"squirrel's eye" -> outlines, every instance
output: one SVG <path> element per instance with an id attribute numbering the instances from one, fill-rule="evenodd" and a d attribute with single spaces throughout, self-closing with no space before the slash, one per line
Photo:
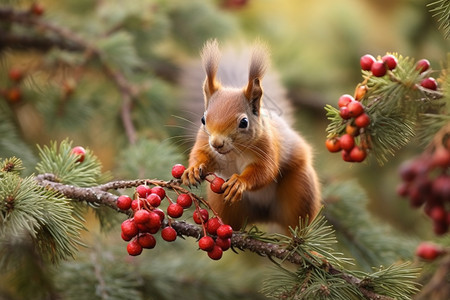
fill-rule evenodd
<path id="1" fill-rule="evenodd" d="M 249 123 L 247 118 L 243 118 L 243 120 L 242 118 L 239 124 L 239 128 L 245 128 L 243 129 L 247 128 Z"/>
<path id="2" fill-rule="evenodd" d="M 202 116 L 201 121 L 204 126 L 206 122 L 205 121 L 205 116 Z"/>

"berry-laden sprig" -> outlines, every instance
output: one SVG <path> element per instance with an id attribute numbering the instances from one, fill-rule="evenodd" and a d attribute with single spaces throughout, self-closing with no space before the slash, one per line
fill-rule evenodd
<path id="1" fill-rule="evenodd" d="M 427 150 L 419 156 L 402 164 L 399 169 L 400 176 L 402 181 L 397 188 L 397 193 L 401 196 L 409 198 L 410 205 L 414 208 L 419 208 L 423 206 L 425 212 L 431 219 L 433 223 L 433 230 L 436 235 L 442 235 L 448 232 L 450 227 L 450 124 L 441 129 L 436 135 Z"/>
<path id="2" fill-rule="evenodd" d="M 127 252 L 133 256 L 140 255 L 144 249 L 153 249 L 156 245 L 156 240 L 154 235 L 160 231 L 162 239 L 168 242 L 172 242 L 176 240 L 177 236 L 177 232 L 171 225 L 174 219 L 180 218 L 183 214 L 185 209 L 190 208 L 194 203 L 195 209 L 192 217 L 195 223 L 202 226 L 203 237 L 199 237 L 198 244 L 200 249 L 206 251 L 209 257 L 214 260 L 220 259 L 225 251 L 231 247 L 231 237 L 233 233 L 232 227 L 224 223 L 215 211 L 211 208 L 209 204 L 201 198 L 177 185 L 166 185 L 165 187 L 159 186 L 157 181 L 148 181 L 149 184 L 156 184 L 152 187 L 146 184 L 140 185 L 135 188 L 134 199 L 125 195 L 120 196 L 117 200 L 117 207 L 122 210 L 132 210 L 133 216 L 122 223 L 121 228 L 121 236 L 123 240 L 128 242 L 127 247 Z M 215 192 L 222 193 L 221 187 L 224 181 L 219 177 L 213 174 L 208 174 L 208 179 L 211 183 L 211 189 Z M 183 165 L 178 164 L 172 167 L 172 174 L 175 179 L 180 179 L 185 169 Z M 173 201 L 166 192 L 165 188 L 174 191 L 177 195 L 176 201 Z M 169 203 L 165 212 L 158 207 L 166 198 Z M 209 210 L 213 213 L 215 217 L 209 218 Z"/>
<path id="3" fill-rule="evenodd" d="M 405 129 L 410 129 L 411 118 L 417 118 L 417 112 L 423 108 L 424 99 L 442 97 L 437 91 L 437 81 L 429 75 L 431 71 L 429 61 L 425 59 L 419 60 L 414 66 L 408 58 L 398 58 L 390 53 L 376 60 L 372 55 L 366 54 L 360 58 L 360 64 L 363 74 L 364 80 L 356 86 L 353 95 L 347 94 L 342 95 L 338 101 L 338 109 L 330 105 L 325 106 L 330 123 L 327 129 L 328 134 L 325 144 L 330 152 L 341 152 L 343 161 L 352 162 L 362 162 L 375 147 L 387 147 L 385 152 L 392 153 L 394 148 L 398 147 L 406 142 L 408 135 L 401 132 L 396 132 L 391 119 L 396 118 L 399 123 L 408 123 Z M 412 98 L 411 103 L 400 103 L 396 98 Z M 384 153 L 377 158 L 380 162 L 386 159 Z M 383 132 L 383 127 L 387 128 L 386 123 L 392 130 Z M 402 93 L 412 93 L 407 97 L 403 97 Z M 410 105 L 402 110 L 402 105 Z M 398 137 L 392 136 L 396 133 L 401 135 Z"/>

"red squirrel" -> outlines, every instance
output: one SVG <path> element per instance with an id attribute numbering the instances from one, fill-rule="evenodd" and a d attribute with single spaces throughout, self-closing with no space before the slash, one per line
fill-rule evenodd
<path id="1" fill-rule="evenodd" d="M 299 223 L 299 217 L 313 219 L 319 210 L 321 197 L 318 179 L 312 164 L 311 146 L 290 126 L 289 117 L 270 112 L 263 100 L 262 80 L 266 70 L 268 61 L 268 52 L 264 46 L 256 44 L 251 57 L 246 86 L 237 87 L 223 86 L 217 77 L 220 54 L 217 40 L 211 40 L 206 43 L 201 54 L 202 62 L 206 77 L 203 84 L 204 112 L 194 145 L 189 155 L 189 166 L 182 175 L 182 182 L 186 185 L 197 185 L 203 180 L 205 175 L 212 172 L 226 180 L 222 187 L 223 193 L 217 194 L 208 189 L 207 200 L 225 223 L 230 225 L 237 231 L 244 223 L 274 222 L 287 230 L 288 226 L 295 228 Z M 272 99 L 279 105 L 287 105 L 285 99 Z M 288 111 L 289 107 L 279 107 Z"/>

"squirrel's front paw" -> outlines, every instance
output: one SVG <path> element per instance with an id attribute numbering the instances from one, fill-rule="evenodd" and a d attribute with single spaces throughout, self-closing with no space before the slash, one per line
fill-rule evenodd
<path id="1" fill-rule="evenodd" d="M 201 183 L 205 174 L 205 170 L 206 168 L 204 164 L 203 164 L 196 166 L 192 166 L 185 170 L 181 178 L 182 181 L 184 185 L 189 186 L 193 185 L 196 186 Z"/>
<path id="2" fill-rule="evenodd" d="M 240 177 L 238 174 L 233 174 L 230 178 L 230 179 L 225 182 L 222 187 L 224 191 L 224 200 L 227 202 L 233 203 L 242 199 L 243 192 L 244 192 L 246 188 L 246 184 L 245 183 Z"/>

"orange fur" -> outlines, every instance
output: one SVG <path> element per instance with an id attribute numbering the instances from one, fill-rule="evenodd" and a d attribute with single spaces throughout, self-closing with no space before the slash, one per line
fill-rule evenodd
<path id="1" fill-rule="evenodd" d="M 299 218 L 309 216 L 310 220 L 317 214 L 320 206 L 320 191 L 317 176 L 312 164 L 311 148 L 298 133 L 294 131 L 286 121 L 279 116 L 266 113 L 262 99 L 263 94 L 262 81 L 266 67 L 267 54 L 264 48 L 257 47 L 250 62 L 248 82 L 245 87 L 222 87 L 216 77 L 219 53 L 217 41 L 207 42 L 203 50 L 202 56 L 206 77 L 203 87 L 205 100 L 204 125 L 200 128 L 189 159 L 189 166 L 181 178 L 186 185 L 199 184 L 206 173 L 213 172 L 227 180 L 223 187 L 225 191 L 222 195 L 208 191 L 208 200 L 223 220 L 237 230 L 246 222 L 276 222 L 284 228 L 298 226 Z"/>

